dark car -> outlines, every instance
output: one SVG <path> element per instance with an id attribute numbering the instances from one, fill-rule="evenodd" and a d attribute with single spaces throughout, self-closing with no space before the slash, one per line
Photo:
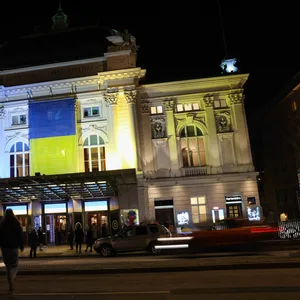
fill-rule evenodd
<path id="1" fill-rule="evenodd" d="M 126 227 L 118 233 L 116 235 L 105 238 L 101 238 L 97 240 L 94 245 L 95 251 L 105 257 L 111 256 L 119 252 L 123 252 L 140 251 L 142 250 L 149 251 L 154 254 L 159 254 L 161 250 L 154 248 L 157 244 L 157 239 L 160 237 L 171 237 L 171 232 L 165 227 L 161 225 L 155 224 L 148 224 L 146 225 L 142 225 Z"/>

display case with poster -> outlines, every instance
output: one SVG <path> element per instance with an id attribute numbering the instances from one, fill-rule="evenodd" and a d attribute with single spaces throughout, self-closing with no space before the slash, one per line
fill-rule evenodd
<path id="1" fill-rule="evenodd" d="M 121 212 L 121 222 L 123 226 L 128 226 L 139 225 L 139 214 L 138 209 L 121 209 L 120 214 Z"/>

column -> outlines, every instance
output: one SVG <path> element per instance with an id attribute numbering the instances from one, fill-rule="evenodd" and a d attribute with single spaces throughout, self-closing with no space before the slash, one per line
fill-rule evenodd
<path id="1" fill-rule="evenodd" d="M 208 139 L 208 145 L 207 149 L 209 149 L 208 156 L 208 160 L 207 164 L 212 166 L 215 167 L 220 167 L 221 163 L 220 158 L 218 139 L 216 128 L 215 118 L 214 113 L 213 106 L 214 100 L 213 96 L 207 96 L 203 98 L 205 105 L 206 114 L 207 120 L 207 126 L 209 134 Z"/>
<path id="2" fill-rule="evenodd" d="M 243 100 L 244 97 L 241 90 L 237 92 L 233 93 L 232 92 L 229 96 L 232 112 L 234 129 L 235 129 L 234 139 L 237 155 L 237 165 L 243 165 L 248 164 L 252 165 L 252 157 L 248 132 L 246 117 L 244 109 Z"/>
<path id="3" fill-rule="evenodd" d="M 140 169 L 138 165 L 140 150 L 139 152 L 138 128 L 137 124 L 136 105 L 137 91 L 135 90 L 124 90 L 124 95 L 128 105 L 129 121 L 129 139 L 128 143 L 131 143 L 133 153 L 127 153 L 127 161 L 128 167 L 135 168 L 136 168 L 136 170 Z"/>
<path id="4" fill-rule="evenodd" d="M 110 92 L 108 92 L 104 94 L 104 98 L 106 102 L 110 107 L 109 112 L 108 132 L 109 138 L 109 143 L 106 147 L 106 169 L 108 170 L 121 169 L 122 167 L 122 161 L 120 156 L 118 152 L 117 142 L 118 136 L 118 100 L 118 92 L 114 91 Z"/>
<path id="5" fill-rule="evenodd" d="M 174 110 L 174 101 L 172 100 L 166 100 L 162 103 L 164 104 L 166 119 L 166 123 L 168 142 L 169 149 L 170 163 L 171 173 L 173 174 L 179 171 L 179 163 L 178 148 L 177 144 L 176 131 L 174 117 L 173 108 Z"/>
<path id="6" fill-rule="evenodd" d="M 142 164 L 142 168 L 145 174 L 150 173 L 154 171 L 154 157 L 153 152 L 152 135 L 150 117 L 150 109 L 151 103 L 145 100 L 141 102 L 141 129 L 140 134 L 142 139 L 143 145 L 142 158 L 141 156 Z"/>

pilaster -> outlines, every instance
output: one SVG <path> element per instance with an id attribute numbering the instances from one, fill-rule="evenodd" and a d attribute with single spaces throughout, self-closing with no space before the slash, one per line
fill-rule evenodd
<path id="1" fill-rule="evenodd" d="M 208 160 L 207 164 L 212 166 L 215 167 L 219 167 L 221 164 L 220 158 L 220 154 L 218 142 L 218 138 L 216 128 L 214 113 L 214 100 L 213 96 L 206 96 L 203 98 L 205 105 L 206 119 L 208 131 L 209 136 L 208 137 L 209 144 L 207 148 L 209 149 L 208 155 L 207 156 Z"/>

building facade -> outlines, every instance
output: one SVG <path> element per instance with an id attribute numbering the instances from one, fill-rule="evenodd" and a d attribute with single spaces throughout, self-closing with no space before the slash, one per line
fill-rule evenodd
<path id="1" fill-rule="evenodd" d="M 131 221 L 156 220 L 162 223 L 167 221 L 176 227 L 187 223 L 196 225 L 214 222 L 225 217 L 248 217 L 252 220 L 261 219 L 261 211 L 256 180 L 251 154 L 243 102 L 243 86 L 249 74 L 231 75 L 211 78 L 154 84 L 142 84 L 146 71 L 136 66 L 136 49 L 135 40 L 132 36 L 129 44 L 118 44 L 115 36 L 109 36 L 112 43 L 103 56 L 20 68 L 13 68 L 0 71 L 0 184 L 2 202 L 1 215 L 8 206 L 13 206 L 22 220 L 25 233 L 28 225 L 46 227 L 49 241 L 54 242 L 57 228 L 61 229 L 80 221 L 87 225 L 95 222 L 99 224 L 110 223 L 110 227 L 116 229 L 120 226 L 110 218 L 110 212 L 116 210 L 119 214 L 115 221 L 133 216 Z M 90 178 L 77 184 L 69 180 L 76 174 L 82 179 L 86 174 L 96 174 L 92 180 L 100 192 L 96 193 L 88 186 Z M 114 179 L 117 193 L 104 193 L 105 182 L 104 178 Z M 38 182 L 43 185 L 38 187 L 33 182 Z"/>
<path id="2" fill-rule="evenodd" d="M 299 111 L 300 103 L 300 75 L 299 71 L 286 86 L 265 109 L 265 113 L 261 127 L 263 146 L 264 173 L 262 177 L 262 182 L 266 207 L 274 214 L 276 219 L 298 219 L 300 215 L 299 197 L 300 159 L 299 153 L 300 147 L 300 133 L 299 129 L 300 119 Z"/>

